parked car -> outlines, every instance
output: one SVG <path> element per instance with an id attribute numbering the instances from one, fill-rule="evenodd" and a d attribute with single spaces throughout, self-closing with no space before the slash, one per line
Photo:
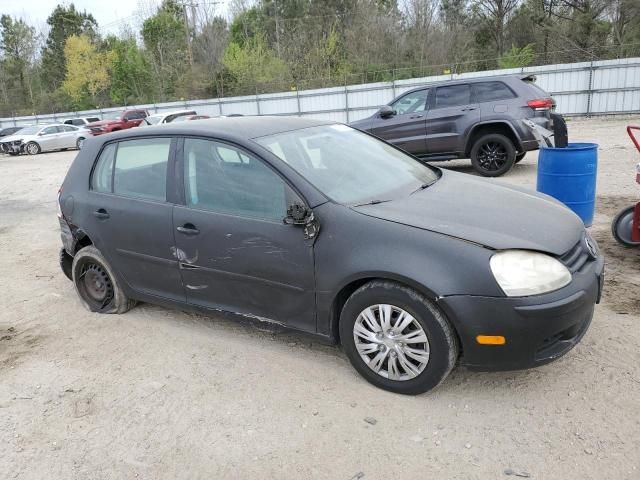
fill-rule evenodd
<path id="1" fill-rule="evenodd" d="M 123 130 L 138 126 L 149 114 L 147 110 L 139 109 L 132 109 L 108 113 L 103 115 L 103 120 L 87 124 L 86 126 L 92 133 L 95 136 L 116 131 Z"/>
<path id="2" fill-rule="evenodd" d="M 173 123 L 178 122 L 195 120 L 208 119 L 212 117 L 205 115 L 199 115 L 195 114 L 197 115 L 189 115 L 179 116 L 172 120 Z M 222 116 L 216 116 L 218 117 L 213 117 L 216 118 L 222 118 Z"/>
<path id="3" fill-rule="evenodd" d="M 515 163 L 523 159 L 527 151 L 538 149 L 538 143 L 531 132 L 520 120 L 529 119 L 547 129 L 552 130 L 550 114 L 556 104 L 549 94 L 535 84 L 535 77 L 531 75 L 503 75 L 442 82 L 412 89 L 404 93 L 370 117 L 353 122 L 351 126 L 375 135 L 422 159 L 429 160 L 449 160 L 459 158 L 470 158 L 474 169 L 483 176 L 493 177 L 502 175 L 510 170 Z"/>
<path id="4" fill-rule="evenodd" d="M 476 369 L 500 370 L 534 367 L 559 358 L 579 342 L 589 326 L 601 290 L 604 260 L 579 218 L 559 202 L 545 195 L 430 166 L 374 137 L 344 125 L 308 119 L 280 117 L 243 117 L 207 120 L 131 130 L 93 140 L 76 157 L 60 189 L 61 267 L 89 311 L 124 314 L 137 300 L 211 312 L 232 312 L 259 321 L 285 325 L 341 343 L 353 366 L 371 383 L 387 390 L 409 394 L 424 392 L 440 384 L 457 362 Z"/>
<path id="5" fill-rule="evenodd" d="M 97 122 L 101 121 L 99 117 L 79 117 L 75 118 L 67 119 L 62 122 L 65 124 L 77 126 L 85 126 L 91 123 Z"/>
<path id="6" fill-rule="evenodd" d="M 11 155 L 18 155 L 21 153 L 27 153 L 33 155 L 46 151 L 59 150 L 63 150 L 71 148 L 76 148 L 81 149 L 85 139 L 92 135 L 88 130 L 71 125 L 57 124 L 46 124 L 44 125 L 36 125 L 23 128 L 13 135 L 3 138 L 2 144 L 5 151 Z"/>
<path id="7" fill-rule="evenodd" d="M 13 127 L 8 127 L 0 129 L 0 153 L 7 153 L 5 145 L 2 143 L 4 138 L 5 138 L 14 134 L 25 127 L 26 126 L 11 126 Z"/>
<path id="8" fill-rule="evenodd" d="M 192 110 L 181 110 L 183 111 L 164 112 L 150 115 L 144 119 L 140 126 L 144 126 L 164 124 L 174 121 L 179 118 L 186 116 L 193 116 L 198 114 Z"/>

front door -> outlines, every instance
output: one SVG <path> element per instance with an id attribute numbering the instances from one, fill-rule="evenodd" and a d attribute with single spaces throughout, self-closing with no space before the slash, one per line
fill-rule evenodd
<path id="1" fill-rule="evenodd" d="M 87 197 L 88 208 L 84 224 L 89 236 L 111 264 L 131 288 L 141 293 L 171 300 L 185 302 L 185 297 L 175 253 L 174 231 L 172 221 L 173 205 L 167 197 L 167 172 L 172 140 L 166 137 L 125 140 L 107 145 L 103 150 L 92 174 L 90 190 Z"/>
<path id="2" fill-rule="evenodd" d="M 435 94 L 431 97 L 429 110 L 427 116 L 426 126 L 427 136 L 426 140 L 427 151 L 430 155 L 457 154 L 464 151 L 466 131 L 480 120 L 480 111 L 478 103 L 472 103 L 470 86 L 466 84 L 458 84 L 439 87 L 435 90 Z"/>
<path id="3" fill-rule="evenodd" d="M 395 112 L 392 116 L 384 118 L 377 116 L 373 121 L 370 132 L 377 136 L 412 154 L 421 155 L 425 153 L 426 147 L 426 112 L 425 108 L 428 95 L 428 89 L 410 92 L 401 97 L 391 104 Z"/>
<path id="4" fill-rule="evenodd" d="M 45 128 L 41 131 L 37 141 L 42 151 L 53 150 L 60 148 L 59 146 L 60 142 L 59 138 L 60 132 L 59 127 L 54 125 Z"/>
<path id="5" fill-rule="evenodd" d="M 239 313 L 269 321 L 273 321 L 308 331 L 315 331 L 315 291 L 313 249 L 312 241 L 305 240 L 301 227 L 283 224 L 288 204 L 301 200 L 281 177 L 262 160 L 234 145 L 205 139 L 185 138 L 182 150 L 185 205 L 174 208 L 174 223 L 177 253 L 188 303 L 204 307 Z"/>

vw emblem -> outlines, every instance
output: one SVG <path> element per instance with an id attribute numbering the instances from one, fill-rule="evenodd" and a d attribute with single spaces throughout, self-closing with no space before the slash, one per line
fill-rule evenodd
<path id="1" fill-rule="evenodd" d="M 590 237 L 589 235 L 585 235 L 584 240 L 584 242 L 588 252 L 591 256 L 591 257 L 596 258 L 597 256 L 597 248 L 594 242 Z"/>

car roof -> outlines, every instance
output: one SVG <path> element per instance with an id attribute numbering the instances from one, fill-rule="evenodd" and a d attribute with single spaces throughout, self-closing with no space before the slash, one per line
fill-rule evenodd
<path id="1" fill-rule="evenodd" d="M 147 136 L 156 132 L 160 135 L 195 135 L 223 137 L 247 140 L 283 132 L 323 125 L 327 125 L 337 123 L 332 121 L 326 121 L 306 118 L 283 116 L 243 116 L 235 117 L 201 119 L 195 123 L 187 122 L 171 123 L 160 126 L 153 126 L 137 129 L 129 129 L 110 134 L 109 138 L 129 138 L 139 136 Z"/>
<path id="2" fill-rule="evenodd" d="M 396 98 L 398 98 L 410 93 L 428 88 L 449 85 L 450 85 L 485 82 L 488 81 L 493 81 L 518 79 L 523 80 L 529 79 L 535 82 L 535 76 L 531 74 L 504 74 L 500 75 L 492 75 L 444 80 L 431 82 L 426 83 L 418 87 L 413 88 L 404 92 Z"/>
<path id="3" fill-rule="evenodd" d="M 178 110 L 172 111 L 160 112 L 149 115 L 154 117 L 159 116 L 157 117 L 163 116 L 167 116 L 182 113 L 187 114 L 191 114 L 191 112 L 195 112 L 195 110 L 191 109 L 187 110 Z"/>

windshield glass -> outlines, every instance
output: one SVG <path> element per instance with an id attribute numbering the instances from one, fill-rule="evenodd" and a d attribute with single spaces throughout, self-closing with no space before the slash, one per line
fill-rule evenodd
<path id="1" fill-rule="evenodd" d="M 22 129 L 15 133 L 15 134 L 28 135 L 33 135 L 39 132 L 43 127 L 41 126 L 31 126 Z"/>
<path id="2" fill-rule="evenodd" d="M 117 111 L 119 112 L 112 112 L 104 114 L 103 117 L 104 120 L 118 120 L 122 117 L 123 113 L 122 111 Z"/>
<path id="3" fill-rule="evenodd" d="M 358 204 L 373 201 L 385 201 L 405 196 L 425 185 L 433 183 L 439 178 L 438 171 L 423 164 L 411 157 L 375 138 L 344 125 L 336 124 L 301 129 L 253 139 L 282 159 L 332 200 L 345 204 Z"/>
<path id="4" fill-rule="evenodd" d="M 152 125 L 157 124 L 159 123 L 164 116 L 163 115 L 159 115 L 157 116 L 153 115 L 145 118 L 145 122 Z"/>

